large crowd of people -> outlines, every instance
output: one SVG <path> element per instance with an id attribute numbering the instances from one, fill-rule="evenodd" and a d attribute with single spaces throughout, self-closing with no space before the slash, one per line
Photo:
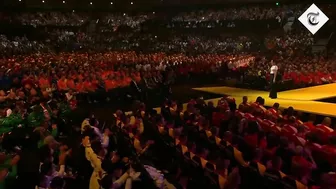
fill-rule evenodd
<path id="1" fill-rule="evenodd" d="M 89 18 L 87 14 L 83 14 L 72 12 L 29 12 L 18 13 L 16 12 L 13 12 L 9 13 L 3 13 L 1 19 L 3 21 L 17 23 L 19 23 L 23 25 L 38 26 L 79 26 L 83 24 L 89 20 Z"/>
<path id="2" fill-rule="evenodd" d="M 282 74 L 282 80 L 289 80 L 293 81 L 294 85 L 299 86 L 311 86 L 329 83 L 333 83 L 336 81 L 335 68 L 335 59 L 326 59 L 322 57 L 304 57 L 306 56 L 298 57 L 292 57 L 284 58 L 279 56 L 274 58 L 274 61 L 278 62 L 282 69 L 283 69 Z M 252 64 L 250 68 L 247 71 L 247 75 L 256 77 L 260 76 L 264 78 L 268 79 L 269 75 L 267 73 L 267 68 L 270 67 L 270 62 L 264 60 L 266 59 L 261 59 L 259 64 Z"/>
<path id="3" fill-rule="evenodd" d="M 2 184 L 8 187 L 18 187 L 33 188 L 34 184 L 42 188 L 72 188 L 76 187 L 93 189 L 100 188 L 136 188 L 140 187 L 153 188 L 193 188 L 197 187 L 218 188 L 248 188 L 252 186 L 267 188 L 273 187 L 284 188 L 329 188 L 335 186 L 334 169 L 334 131 L 332 127 L 330 118 L 326 118 L 319 125 L 312 114 L 308 120 L 300 120 L 300 115 L 291 106 L 282 113 L 277 102 L 270 110 L 264 107 L 265 100 L 259 96 L 255 102 L 250 103 L 245 96 L 242 103 L 237 107 L 233 98 L 224 96 L 216 105 L 211 101 L 206 104 L 201 98 L 189 101 L 186 110 L 177 101 L 165 100 L 159 112 L 146 108 L 145 104 L 137 102 L 134 107 L 133 112 L 126 114 L 119 110 L 114 115 L 109 122 L 110 126 L 106 126 L 92 114 L 85 119 L 80 126 L 78 133 L 82 133 L 80 144 L 62 140 L 61 132 L 75 132 L 67 124 L 61 125 L 53 120 L 49 129 L 47 121 L 54 118 L 55 108 L 48 112 L 49 106 L 41 99 L 39 106 L 34 108 L 33 112 L 41 116 L 42 120 L 33 127 L 33 132 L 23 136 L 17 135 L 28 131 L 21 125 L 11 133 L 3 137 L 2 145 L 7 149 L 20 142 L 25 142 L 25 146 L 15 146 L 15 150 L 21 151 L 14 156 L 2 154 L 2 162 L 7 162 L 5 168 L 1 170 L 1 175 L 7 175 L 6 180 L 2 180 Z M 10 115 L 19 114 L 18 110 L 14 110 Z M 16 141 L 11 138 L 15 133 Z M 21 182 L 14 182 L 16 177 Z M 30 120 L 28 123 L 37 123 Z M 44 110 L 40 113 L 37 109 Z"/>
<path id="4" fill-rule="evenodd" d="M 314 188 L 327 189 L 335 187 L 334 168 L 335 145 L 334 132 L 330 118 L 326 118 L 322 123 L 316 123 L 313 114 L 310 120 L 302 120 L 299 113 L 291 107 L 282 112 L 277 103 L 269 110 L 264 106 L 265 100 L 260 97 L 251 104 L 246 97 L 238 107 L 232 97 L 223 97 L 216 106 L 211 102 L 206 103 L 202 98 L 191 100 L 184 109 L 182 103 L 171 99 L 171 85 L 191 82 L 195 84 L 235 78 L 243 83 L 265 81 L 270 77 L 268 72 L 272 62 L 276 62 L 283 81 L 291 80 L 294 88 L 336 82 L 336 57 L 327 53 L 321 54 L 310 53 L 315 38 L 306 31 L 272 32 L 270 26 L 261 34 L 233 34 L 216 28 L 225 22 L 225 27 L 235 28 L 238 21 L 275 21 L 280 27 L 288 17 L 297 17 L 306 9 L 303 5 L 270 7 L 254 6 L 239 8 L 229 8 L 219 11 L 201 11 L 167 14 L 152 12 L 135 15 L 124 13 L 117 14 L 64 12 L 14 13 L 1 13 L 0 21 L 6 28 L 0 29 L 0 57 L 0 188 L 10 189 L 51 188 L 86 189 L 149 188 L 214 188 L 228 189 L 247 188 Z M 99 105 L 109 101 L 113 103 L 119 101 L 123 104 L 132 104 L 131 112 L 117 111 L 107 119 L 101 118 L 93 112 L 81 110 L 82 102 Z M 159 112 L 146 105 L 154 98 L 164 101 Z M 11 34 L 10 27 L 23 29 Z M 324 11 L 330 10 L 333 6 L 321 6 Z"/>
<path id="5" fill-rule="evenodd" d="M 2 56 L 10 56 L 10 54 L 24 54 L 63 51 L 100 51 L 129 51 L 154 52 L 165 52 L 197 54 L 209 54 L 242 53 L 247 52 L 284 51 L 287 55 L 290 51 L 301 52 L 310 52 L 314 41 L 313 37 L 307 32 L 294 33 L 283 35 L 272 35 L 265 38 L 246 34 L 238 36 L 234 35 L 218 34 L 206 36 L 201 34 L 166 32 L 163 34 L 154 34 L 148 33 L 144 34 L 137 32 L 106 32 L 104 31 L 92 34 L 79 31 L 72 31 L 62 29 L 52 30 L 46 33 L 47 38 L 42 40 L 30 39 L 26 37 L 7 37 L 2 34 L 1 39 L 0 49 L 4 52 Z"/>
<path id="6" fill-rule="evenodd" d="M 266 20 L 271 19 L 275 20 L 278 16 L 282 20 L 286 15 L 291 14 L 298 12 L 298 16 L 300 14 L 299 10 L 291 9 L 289 6 L 286 10 L 286 7 L 272 8 L 254 6 L 248 6 L 248 7 L 236 9 L 237 8 L 230 8 L 226 10 L 216 11 L 206 10 L 208 11 L 201 11 L 184 13 L 180 14 L 173 18 L 174 21 L 205 21 L 228 20 Z"/>
<path id="7" fill-rule="evenodd" d="M 330 118 L 326 118 L 318 125 L 313 115 L 306 122 L 302 122 L 299 116 L 291 106 L 283 112 L 279 109 L 279 104 L 275 103 L 269 110 L 263 106 L 265 100 L 259 96 L 254 103 L 249 103 L 247 97 L 243 97 L 243 103 L 237 107 L 233 98 L 225 97 L 218 101 L 217 107 L 211 101 L 207 104 L 201 99 L 191 100 L 188 104 L 186 110 L 182 111 L 181 106 L 176 102 L 165 102 L 161 109 L 160 119 L 154 123 L 164 140 L 173 142 L 173 148 L 180 159 L 178 180 L 185 184 L 185 188 L 200 186 L 211 188 L 249 188 L 253 187 L 260 188 L 313 188 L 319 186 L 319 188 L 334 188 L 335 180 L 333 173 L 334 155 L 333 131 Z"/>
<path id="8" fill-rule="evenodd" d="M 18 30 L 17 25 L 28 27 L 21 27 L 22 32 L 16 31 L 14 36 L 10 31 L 5 36 L 1 36 L 0 43 L 0 48 L 4 55 L 19 54 L 38 52 L 69 51 L 98 51 L 109 50 L 146 51 L 155 52 L 159 51 L 164 52 L 205 53 L 222 53 L 230 51 L 252 51 L 257 52 L 261 50 L 278 48 L 282 49 L 303 50 L 309 50 L 314 41 L 309 32 L 302 29 L 285 34 L 273 34 L 267 37 L 263 33 L 261 37 L 252 33 L 233 36 L 221 31 L 213 32 L 208 35 L 203 35 L 206 31 L 195 33 L 189 32 L 185 33 L 181 32 L 177 26 L 181 26 L 193 29 L 195 32 L 199 26 L 206 28 L 235 28 L 238 21 L 250 21 L 251 23 L 256 20 L 283 20 L 289 17 L 298 17 L 306 7 L 301 5 L 289 6 L 282 6 L 269 7 L 255 6 L 243 8 L 229 8 L 219 11 L 202 11 L 179 13 L 174 13 L 169 16 L 153 12 L 137 14 L 119 13 L 113 14 L 99 13 L 84 13 L 72 11 L 68 12 L 9 13 L 5 12 L 1 13 L 0 22 L 5 24 L 3 28 Z M 236 26 L 239 28 L 243 26 L 250 29 L 260 29 L 258 24 L 256 27 L 248 27 L 248 23 L 243 22 L 242 26 Z M 328 10 L 332 9 L 332 5 L 320 7 L 330 15 Z M 270 22 L 260 23 L 269 29 Z M 281 30 L 285 22 L 279 24 L 277 28 Z M 166 29 L 160 29 L 160 27 L 169 27 Z M 34 29 L 29 27 L 34 25 Z M 26 33 L 29 29 L 29 35 Z"/>
<path id="9" fill-rule="evenodd" d="M 169 70 L 173 72 L 176 77 L 185 76 L 189 76 L 197 74 L 204 75 L 208 75 L 231 71 L 236 72 L 241 69 L 246 70 L 244 74 L 250 76 L 268 78 L 268 70 L 271 60 L 276 61 L 283 71 L 283 80 L 292 80 L 297 87 L 327 83 L 332 83 L 336 81 L 335 58 L 329 58 L 305 56 L 295 57 L 278 55 L 274 57 L 267 57 L 256 54 L 229 54 L 225 55 L 211 54 L 202 54 L 195 56 L 187 56 L 183 54 L 169 54 L 163 53 L 141 54 L 132 51 L 130 52 L 88 53 L 39 54 L 25 55 L 8 58 L 0 59 L 1 71 L 1 83 L 3 92 L 10 91 L 14 91 L 22 87 L 39 88 L 42 92 L 53 90 L 64 91 L 71 90 L 77 93 L 86 93 L 108 91 L 117 88 L 126 87 L 131 83 L 132 79 L 144 86 L 143 79 L 151 80 L 146 84 L 151 88 L 161 82 L 163 76 L 161 72 Z"/>
<path id="10" fill-rule="evenodd" d="M 104 23 L 112 24 L 112 26 L 123 25 L 135 26 L 147 20 L 154 19 L 171 19 L 171 21 L 188 21 L 186 22 L 195 21 L 213 21 L 220 20 L 218 21 L 233 20 L 279 20 L 278 16 L 282 20 L 291 16 L 298 17 L 311 5 L 298 4 L 290 5 L 285 4 L 280 6 L 268 5 L 262 6 L 250 5 L 243 7 L 227 7 L 215 10 L 203 10 L 183 12 L 176 12 L 168 14 L 165 12 L 145 12 L 132 14 L 124 13 L 117 13 L 113 14 L 109 13 L 94 13 L 96 12 L 88 13 L 78 12 L 74 10 L 67 12 L 58 12 L 54 11 L 50 12 L 28 12 L 24 13 L 16 12 L 3 12 L 1 15 L 1 20 L 13 22 L 18 22 L 24 25 L 28 25 L 43 26 L 47 25 L 70 26 L 78 26 L 90 20 L 90 17 L 103 18 L 100 20 Z M 319 6 L 325 13 L 331 12 L 334 7 L 330 4 L 323 4 Z"/>

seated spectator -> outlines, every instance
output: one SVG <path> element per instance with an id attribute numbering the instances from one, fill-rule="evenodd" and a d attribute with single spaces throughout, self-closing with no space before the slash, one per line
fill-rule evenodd
<path id="1" fill-rule="evenodd" d="M 317 167 L 315 162 L 313 158 L 309 149 L 304 150 L 301 146 L 297 146 L 296 149 L 296 154 L 292 159 L 292 172 L 294 177 L 304 184 L 307 184 L 312 170 L 317 168 L 315 167 Z"/>

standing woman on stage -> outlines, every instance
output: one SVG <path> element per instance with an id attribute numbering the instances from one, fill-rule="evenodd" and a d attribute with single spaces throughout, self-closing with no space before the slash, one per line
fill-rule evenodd
<path id="1" fill-rule="evenodd" d="M 270 92 L 269 97 L 273 99 L 276 99 L 277 97 L 277 83 L 278 71 L 278 67 L 272 59 L 271 62 L 271 66 L 272 64 L 270 71 Z"/>

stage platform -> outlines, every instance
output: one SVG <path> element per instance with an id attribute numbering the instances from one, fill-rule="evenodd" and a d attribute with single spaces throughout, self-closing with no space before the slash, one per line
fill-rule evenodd
<path id="1" fill-rule="evenodd" d="M 223 95 L 229 95 L 235 98 L 238 104 L 240 104 L 243 96 L 248 96 L 249 101 L 254 101 L 259 96 L 264 97 L 266 106 L 272 106 L 275 102 L 279 103 L 281 108 L 286 108 L 290 106 L 299 111 L 321 115 L 325 116 L 336 117 L 336 104 L 330 103 L 319 102 L 314 100 L 326 99 L 336 97 L 336 84 L 327 84 L 323 85 L 292 90 L 284 91 L 278 93 L 278 99 L 270 99 L 268 96 L 269 92 L 265 91 L 261 91 L 228 87 L 214 87 L 198 88 L 194 88 L 194 90 Z M 209 99 L 217 103 L 218 99 Z"/>

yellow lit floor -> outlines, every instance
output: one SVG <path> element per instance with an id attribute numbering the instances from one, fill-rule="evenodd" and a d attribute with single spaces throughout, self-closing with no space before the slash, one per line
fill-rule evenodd
<path id="1" fill-rule="evenodd" d="M 255 90 L 243 89 L 228 87 L 216 87 L 198 88 L 194 88 L 194 90 L 202 91 L 212 93 L 218 94 L 229 95 L 235 98 L 237 102 L 237 104 L 241 103 L 243 96 L 248 96 L 249 101 L 254 101 L 259 96 L 264 97 L 266 106 L 272 106 L 276 102 L 278 102 L 282 108 L 286 108 L 290 106 L 294 107 L 294 109 L 305 112 L 334 117 L 336 117 L 336 104 L 313 101 L 316 100 L 329 98 L 336 97 L 336 84 L 327 84 L 314 87 L 310 87 L 293 90 L 286 91 L 278 93 L 278 99 L 270 99 L 268 96 L 270 92 L 264 91 L 259 91 Z M 218 99 L 209 99 L 217 103 Z"/>

